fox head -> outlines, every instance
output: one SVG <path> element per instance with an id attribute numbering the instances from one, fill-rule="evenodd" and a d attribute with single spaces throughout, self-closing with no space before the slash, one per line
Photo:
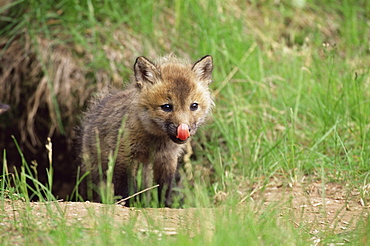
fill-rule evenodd
<path id="1" fill-rule="evenodd" d="M 155 63 L 153 63 L 144 57 L 138 57 L 135 63 L 134 68 L 135 79 L 137 91 L 137 114 L 145 130 L 149 133 L 155 136 L 166 136 L 176 143 L 180 144 L 185 143 L 190 136 L 195 134 L 198 128 L 205 120 L 213 105 L 212 98 L 209 89 L 209 85 L 212 81 L 212 74 L 213 64 L 211 56 L 206 56 L 193 64 L 189 64 L 172 56 L 168 56 Z"/>

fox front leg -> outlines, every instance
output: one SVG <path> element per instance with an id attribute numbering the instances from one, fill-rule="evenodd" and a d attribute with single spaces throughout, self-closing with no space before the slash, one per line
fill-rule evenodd
<path id="1" fill-rule="evenodd" d="M 157 184 L 159 184 L 158 193 L 159 204 L 162 206 L 170 207 L 172 204 L 171 192 L 174 181 L 175 176 L 177 167 L 177 158 L 165 158 L 161 157 L 163 158 L 157 158 L 154 163 L 154 179 Z"/>

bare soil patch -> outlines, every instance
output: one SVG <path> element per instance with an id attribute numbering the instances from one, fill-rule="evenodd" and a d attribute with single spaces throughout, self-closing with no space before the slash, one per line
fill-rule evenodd
<path id="1" fill-rule="evenodd" d="M 197 228 L 206 228 L 210 236 L 214 231 L 214 224 L 217 211 L 221 212 L 225 207 L 221 205 L 217 208 L 193 208 L 181 209 L 159 208 L 147 208 L 143 209 L 129 208 L 119 205 L 108 205 L 86 202 L 54 202 L 42 203 L 38 202 L 26 203 L 19 201 L 6 200 L 1 214 L 0 232 L 18 235 L 17 229 L 14 225 L 14 221 L 30 217 L 29 221 L 22 221 L 23 226 L 33 226 L 49 224 L 51 226 L 59 220 L 66 221 L 68 225 L 79 225 L 84 228 L 93 229 L 99 221 L 112 218 L 119 224 L 134 220 L 133 230 L 140 234 L 154 231 L 153 224 L 163 229 L 159 234 L 175 235 L 182 231 L 195 236 Z M 262 191 L 255 192 L 246 203 L 242 203 L 236 208 L 242 211 L 246 206 L 252 207 L 254 212 L 258 214 L 268 209 L 277 211 L 278 216 L 288 218 L 295 226 L 307 228 L 307 232 L 313 235 L 319 232 L 329 231 L 337 234 L 351 231 L 355 228 L 358 221 L 368 217 L 369 207 L 363 203 L 367 202 L 362 199 L 358 190 L 350 190 L 349 187 L 333 183 L 323 185 L 319 182 L 315 182 L 308 185 L 296 184 L 290 187 L 284 187 L 280 185 L 271 185 Z M 32 218 L 37 218 L 37 221 L 32 221 Z M 27 216 L 28 213 L 35 216 Z"/>
<path id="2" fill-rule="evenodd" d="M 367 218 L 369 211 L 368 201 L 365 201 L 358 189 L 351 189 L 348 185 L 344 185 L 336 183 L 329 183 L 323 184 L 318 181 L 308 184 L 298 183 L 284 187 L 278 184 L 269 186 L 262 192 L 258 192 L 251 197 L 256 203 L 260 202 L 264 207 L 271 206 L 275 206 L 281 209 L 281 216 L 288 216 L 296 226 L 304 224 L 308 228 L 310 233 L 314 234 L 323 230 L 329 230 L 336 233 L 341 233 L 353 229 L 358 221 L 363 218 Z"/>

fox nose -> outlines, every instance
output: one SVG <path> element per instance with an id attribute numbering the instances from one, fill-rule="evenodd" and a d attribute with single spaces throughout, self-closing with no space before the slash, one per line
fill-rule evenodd
<path id="1" fill-rule="evenodd" d="M 188 125 L 183 123 L 179 125 L 177 129 L 177 135 L 176 137 L 181 140 L 187 140 L 190 136 L 190 129 Z"/>

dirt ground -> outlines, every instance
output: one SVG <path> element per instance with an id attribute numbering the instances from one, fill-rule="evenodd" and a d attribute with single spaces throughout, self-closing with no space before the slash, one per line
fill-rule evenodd
<path id="1" fill-rule="evenodd" d="M 309 233 L 314 234 L 322 230 L 329 230 L 339 234 L 353 229 L 361 218 L 367 218 L 369 211 L 369 201 L 362 197 L 368 197 L 369 187 L 363 187 L 363 194 L 357 189 L 352 189 L 347 185 L 343 185 L 335 183 L 328 183 L 324 185 L 320 182 L 314 182 L 309 184 L 301 183 L 290 184 L 286 187 L 278 183 L 275 185 L 271 185 L 262 192 L 257 192 L 252 195 L 252 199 L 256 202 L 260 201 L 265 207 L 270 206 L 275 203 L 281 210 L 281 215 L 290 217 L 293 223 L 297 226 L 303 223 L 310 229 Z"/>
<path id="2" fill-rule="evenodd" d="M 368 217 L 369 209 L 368 201 L 363 200 L 359 190 L 351 190 L 347 185 L 328 183 L 323 186 L 319 181 L 307 184 L 282 185 L 278 183 L 273 183 L 263 189 L 255 187 L 249 195 L 242 198 L 238 207 L 242 207 L 251 204 L 256 214 L 267 209 L 278 210 L 278 216 L 287 218 L 297 227 L 303 224 L 310 234 L 314 235 L 323 230 L 329 230 L 335 233 L 342 233 L 353 230 L 360 219 Z M 182 231 L 187 230 L 186 226 L 190 221 L 199 225 L 209 223 L 205 228 L 209 228 L 210 234 L 214 229 L 215 211 L 225 207 L 221 205 L 217 208 L 199 208 L 177 209 L 161 208 L 157 209 L 151 208 L 142 209 L 130 208 L 119 205 L 112 206 L 87 202 L 58 202 L 58 206 L 46 206 L 54 203 L 46 203 L 34 202 L 30 204 L 30 209 L 26 209 L 25 203 L 7 200 L 4 204 L 5 211 L 0 212 L 2 219 L 0 223 L 0 232 L 2 228 L 11 228 L 12 221 L 21 214 L 29 212 L 35 215 L 39 223 L 49 218 L 50 210 L 59 210 L 61 217 L 72 224 L 79 222 L 82 227 L 90 228 L 96 224 L 95 219 L 104 217 L 105 213 L 114 214 L 114 220 L 121 222 L 128 221 L 134 217 L 136 221 L 133 229 L 140 233 L 146 233 L 150 227 L 150 221 L 156 221 L 163 229 L 165 234 L 175 235 Z M 199 218 L 211 218 L 206 222 Z M 364 193 L 368 191 L 363 188 Z"/>

